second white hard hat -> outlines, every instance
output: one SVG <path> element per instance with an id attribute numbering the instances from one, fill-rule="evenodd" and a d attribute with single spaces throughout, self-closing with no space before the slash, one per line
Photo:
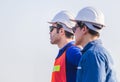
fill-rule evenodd
<path id="1" fill-rule="evenodd" d="M 80 21 L 93 23 L 105 26 L 104 20 L 104 16 L 102 12 L 103 11 L 101 11 L 98 9 L 91 7 L 86 7 L 84 8 L 78 12 L 77 16 L 76 16 L 75 20 Z"/>
<path id="2" fill-rule="evenodd" d="M 61 23 L 65 25 L 67 26 L 65 27 L 64 25 L 64 29 L 69 32 L 72 33 L 73 33 L 72 28 L 73 27 L 75 26 L 75 22 L 69 20 L 71 19 L 75 19 L 73 15 L 69 12 L 65 10 L 63 11 L 62 11 L 56 14 L 54 18 L 53 18 L 51 22 L 48 22 L 52 24 L 53 23 Z"/>

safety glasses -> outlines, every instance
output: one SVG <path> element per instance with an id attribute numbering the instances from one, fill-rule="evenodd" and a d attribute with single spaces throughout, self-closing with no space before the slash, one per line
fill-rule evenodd
<path id="1" fill-rule="evenodd" d="M 50 26 L 49 29 L 50 27 L 50 32 L 52 32 L 54 28 L 58 28 L 54 26 Z"/>
<path id="2" fill-rule="evenodd" d="M 50 32 L 52 32 L 54 28 L 57 28 L 58 30 L 63 27 L 61 26 L 63 25 L 57 24 L 57 26 L 50 26 Z"/>
<path id="3" fill-rule="evenodd" d="M 72 29 L 75 34 L 76 29 L 80 27 L 77 25 L 72 28 Z"/>
<path id="4" fill-rule="evenodd" d="M 74 25 L 76 26 L 72 28 L 73 32 L 75 33 L 75 32 L 77 28 L 81 28 L 86 24 L 82 23 L 84 22 L 78 21 L 76 25 Z"/>

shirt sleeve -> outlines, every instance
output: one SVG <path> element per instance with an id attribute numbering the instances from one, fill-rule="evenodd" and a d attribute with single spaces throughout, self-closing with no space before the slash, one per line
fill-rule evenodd
<path id="1" fill-rule="evenodd" d="M 72 65 L 77 66 L 78 66 L 78 64 L 80 60 L 82 53 L 81 54 L 81 49 L 75 46 L 73 46 L 69 48 L 66 52 L 66 54 L 68 62 L 70 62 Z"/>

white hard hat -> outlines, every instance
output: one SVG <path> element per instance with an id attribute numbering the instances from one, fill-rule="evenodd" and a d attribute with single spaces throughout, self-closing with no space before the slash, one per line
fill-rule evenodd
<path id="1" fill-rule="evenodd" d="M 78 14 L 75 19 L 76 20 L 81 21 L 90 22 L 102 25 L 106 25 L 104 23 L 104 16 L 102 12 L 98 9 L 91 7 L 86 7 L 84 8 L 78 12 Z"/>
<path id="2" fill-rule="evenodd" d="M 75 20 L 72 21 L 82 21 L 86 23 L 86 26 L 87 24 L 89 29 L 89 25 L 90 26 L 90 30 L 91 29 L 98 32 L 100 29 L 97 29 L 93 27 L 92 24 L 99 26 L 101 25 L 101 28 L 105 26 L 104 20 L 104 16 L 102 12 L 98 9 L 91 7 L 86 7 L 84 8 L 78 12 L 77 16 L 76 16 Z M 71 18 L 71 20 L 72 20 L 72 19 Z M 91 25 L 90 25 L 90 24 L 91 24 Z"/>
<path id="3" fill-rule="evenodd" d="M 69 12 L 64 10 L 65 11 L 62 11 L 55 15 L 55 16 L 52 20 L 51 22 L 47 22 L 51 24 L 56 23 L 60 23 L 65 24 L 63 26 L 64 30 L 69 31 L 67 32 L 73 33 L 72 28 L 73 27 L 75 26 L 75 22 L 69 20 L 71 19 L 75 19 L 73 15 Z"/>

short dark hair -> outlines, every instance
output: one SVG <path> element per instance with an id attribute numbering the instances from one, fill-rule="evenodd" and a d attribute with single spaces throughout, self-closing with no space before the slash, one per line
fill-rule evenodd
<path id="1" fill-rule="evenodd" d="M 73 38 L 74 36 L 75 35 L 67 31 L 65 31 L 65 36 L 68 38 Z"/>
<path id="2" fill-rule="evenodd" d="M 63 25 L 57 24 L 57 33 L 59 33 L 59 29 L 63 27 L 61 26 Z"/>
<path id="3" fill-rule="evenodd" d="M 87 27 L 88 28 L 88 32 L 92 35 L 94 36 L 98 36 L 99 37 L 100 36 L 99 32 L 97 32 L 93 30 L 92 30 Z"/>
<path id="4" fill-rule="evenodd" d="M 68 38 L 73 38 L 74 36 L 74 34 L 64 30 L 65 32 L 65 36 Z M 57 34 L 59 32 L 60 28 L 64 27 L 60 24 L 57 24 L 58 29 L 57 27 Z"/>
<path id="5" fill-rule="evenodd" d="M 87 25 L 84 25 L 86 24 L 81 21 L 80 21 L 78 22 L 77 23 L 81 29 L 85 26 L 87 27 L 89 33 L 94 36 L 98 36 L 99 38 L 100 34 L 99 33 L 93 30 L 89 29 Z M 94 27 L 100 29 L 100 28 L 94 25 L 93 24 Z"/>

